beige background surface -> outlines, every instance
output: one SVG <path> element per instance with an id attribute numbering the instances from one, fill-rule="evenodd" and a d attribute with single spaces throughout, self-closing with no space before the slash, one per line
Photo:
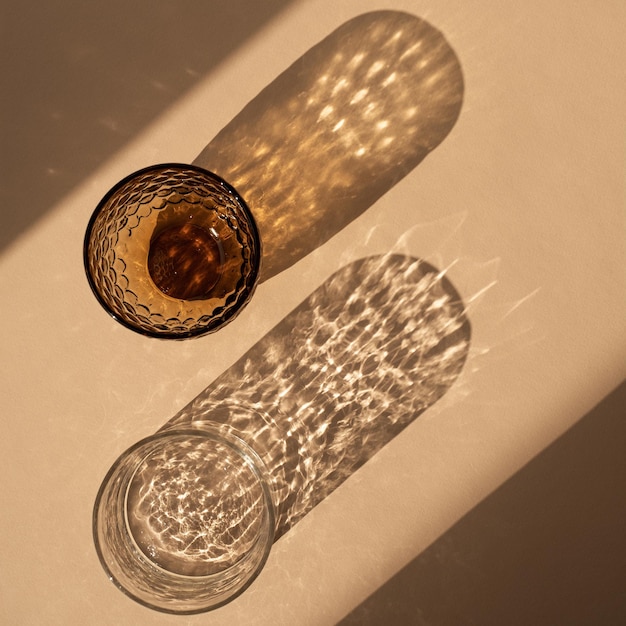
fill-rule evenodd
<path id="1" fill-rule="evenodd" d="M 624 112 L 626 108 L 623 31 L 626 13 L 622 2 L 427 2 L 395 0 L 384 6 L 371 1 L 296 0 L 247 37 L 178 98 L 172 98 L 142 131 L 126 138 L 58 202 L 16 235 L 0 256 L 3 433 L 0 467 L 2 474 L 0 618 L 10 624 L 334 624 L 573 424 L 623 380 L 626 373 L 624 199 Z M 157 429 L 339 267 L 358 257 L 391 249 L 411 253 L 444 268 L 467 302 L 473 327 L 473 348 L 464 372 L 450 392 L 277 543 L 261 576 L 241 598 L 214 613 L 186 618 L 157 614 L 130 601 L 107 581 L 93 549 L 90 526 L 92 501 L 110 464 L 126 447 Z M 167 161 L 191 162 L 204 146 L 239 110 L 295 59 L 350 17 L 378 8 L 402 9 L 423 17 L 442 31 L 460 58 L 466 82 L 463 110 L 451 134 L 424 162 L 352 224 L 311 255 L 262 286 L 245 312 L 231 325 L 213 336 L 182 343 L 159 342 L 130 333 L 107 317 L 90 293 L 82 268 L 82 239 L 88 218 L 103 194 L 121 177 L 148 164 Z M 18 130 L 30 146 L 51 177 L 68 162 L 21 120 Z M 92 121 L 119 135 L 124 114 Z M 44 93 L 37 106 L 54 126 L 59 120 Z M 38 203 L 38 183 L 24 189 L 30 202 Z M 12 204 L 4 203 L 2 220 L 12 224 Z M 195 37 L 183 43 L 198 53 L 204 43 Z M 48 67 L 49 76 L 65 72 L 62 63 Z M 15 97 L 33 97 L 30 90 L 18 87 Z M 130 45 L 124 54 L 131 65 L 135 51 Z M 116 23 L 105 23 L 114 39 Z M 107 68 L 114 75 L 119 58 Z M 36 50 L 45 65 L 46 50 Z M 3 127 L 13 123 L 3 114 Z"/>

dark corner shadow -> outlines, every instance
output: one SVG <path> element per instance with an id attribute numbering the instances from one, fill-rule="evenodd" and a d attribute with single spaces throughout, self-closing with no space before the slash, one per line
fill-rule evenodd
<path id="1" fill-rule="evenodd" d="M 0 117 L 2 128 L 2 155 L 0 189 L 2 203 L 0 251 L 74 187 L 208 73 L 223 59 L 292 0 L 266 0 L 259 2 L 244 0 L 190 2 L 182 3 L 147 0 L 96 2 L 69 0 L 26 2 L 4 2 L 1 9 L 3 93 L 0 102 Z"/>
<path id="2" fill-rule="evenodd" d="M 272 478 L 277 512 L 276 540 L 419 415 L 445 394 L 461 372 L 470 344 L 470 327 L 462 300 L 444 273 L 420 260 L 400 255 L 366 257 L 339 270 L 234 364 L 165 425 L 162 430 L 218 424 L 244 439 L 262 458 Z"/>
<path id="3" fill-rule="evenodd" d="M 229 181 L 245 198 L 258 223 L 263 245 L 262 281 L 276 275 L 319 246 L 357 217 L 422 161 L 448 135 L 460 114 L 464 90 L 462 72 L 458 58 L 441 33 L 427 22 L 412 15 L 394 11 L 376 11 L 349 20 L 297 60 L 258 95 L 208 144 L 193 163 L 214 172 Z"/>
<path id="4" fill-rule="evenodd" d="M 389 624 L 402 625 L 457 626 L 461 624 L 524 626 L 551 626 L 558 624 L 594 626 L 626 624 L 626 600 L 624 594 L 626 554 L 626 501 L 623 496 L 626 480 L 626 384 L 625 382 L 580 421 L 462 519 L 451 529 L 340 622 L 340 626 Z"/>

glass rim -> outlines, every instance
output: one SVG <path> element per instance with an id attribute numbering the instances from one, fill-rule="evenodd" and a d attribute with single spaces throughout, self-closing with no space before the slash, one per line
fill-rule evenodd
<path id="1" fill-rule="evenodd" d="M 203 613 L 220 607 L 230 602 L 244 592 L 256 579 L 264 567 L 274 542 L 276 519 L 276 512 L 270 482 L 270 475 L 263 462 L 256 452 L 242 439 L 231 432 L 208 426 L 201 429 L 192 427 L 162 430 L 139 441 L 129 447 L 119 455 L 111 466 L 101 484 L 94 502 L 92 514 L 92 531 L 94 544 L 99 561 L 110 581 L 127 596 L 142 605 L 160 612 L 174 614 L 194 614 Z M 169 607 L 147 600 L 131 590 L 118 577 L 105 556 L 99 531 L 103 499 L 120 466 L 130 457 L 153 444 L 170 438 L 198 438 L 224 444 L 243 459 L 257 479 L 263 494 L 263 513 L 267 518 L 267 532 L 258 534 L 252 546 L 236 561 L 220 572 L 201 575 L 190 575 L 170 572 L 156 563 L 151 562 L 150 566 L 177 580 L 195 581 L 200 584 L 217 580 L 236 569 L 247 555 L 262 545 L 262 550 L 255 566 L 242 585 L 238 587 L 228 596 L 213 604 L 206 602 L 199 608 L 179 609 L 174 606 Z M 134 467 L 134 471 L 151 452 L 147 452 L 138 456 Z M 124 489 L 124 503 L 128 488 Z"/>
<path id="2" fill-rule="evenodd" d="M 171 169 L 180 171 L 189 170 L 206 176 L 221 187 L 230 195 L 241 208 L 244 214 L 256 245 L 251 265 L 253 269 L 252 275 L 251 286 L 246 292 L 241 305 L 245 305 L 253 294 L 258 283 L 262 258 L 260 233 L 253 214 L 245 200 L 233 186 L 217 174 L 198 165 L 175 162 L 165 162 L 146 166 L 127 175 L 112 186 L 99 201 L 89 219 L 83 240 L 83 263 L 86 276 L 91 290 L 96 299 L 109 316 L 124 327 L 144 336 L 162 339 L 184 339 L 198 337 L 213 332 L 234 319 L 244 306 L 231 307 L 220 319 L 218 324 L 209 324 L 197 328 L 184 331 L 154 331 L 135 325 L 111 309 L 100 292 L 92 275 L 89 265 L 89 251 L 93 229 L 98 217 L 109 201 L 122 187 L 141 175 L 160 170 Z"/>

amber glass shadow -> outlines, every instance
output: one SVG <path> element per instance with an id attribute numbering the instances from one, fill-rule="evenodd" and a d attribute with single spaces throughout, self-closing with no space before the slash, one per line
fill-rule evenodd
<path id="1" fill-rule="evenodd" d="M 400 255 L 385 255 L 365 258 L 340 269 L 164 426 L 162 430 L 186 428 L 221 428 L 245 441 L 263 461 L 270 476 L 277 516 L 275 539 L 281 536 L 388 442 L 446 393 L 461 372 L 469 350 L 471 330 L 463 302 L 445 273 L 418 259 Z"/>
<path id="2" fill-rule="evenodd" d="M 440 32 L 427 22 L 404 12 L 383 11 L 368 13 L 348 21 L 297 60 L 260 93 L 208 144 L 193 163 L 220 175 L 236 188 L 251 208 L 257 222 L 263 244 L 262 281 L 276 275 L 318 247 L 356 218 L 421 162 L 448 135 L 460 114 L 464 90 L 462 72 L 457 56 Z"/>

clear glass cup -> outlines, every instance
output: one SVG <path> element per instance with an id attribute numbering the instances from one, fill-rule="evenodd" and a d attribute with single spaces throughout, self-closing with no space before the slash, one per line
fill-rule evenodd
<path id="1" fill-rule="evenodd" d="M 209 425 L 204 429 L 168 430 L 151 436 L 132 446 L 117 459 L 104 480 L 96 499 L 93 515 L 94 540 L 100 561 L 111 579 L 124 593 L 145 606 L 168 613 L 189 614 L 207 611 L 232 600 L 249 586 L 263 568 L 274 540 L 275 518 L 273 494 L 264 464 L 252 448 L 226 428 L 214 428 Z"/>
<path id="2" fill-rule="evenodd" d="M 254 218 L 245 202 L 232 186 L 213 173 L 193 165 L 163 164 L 142 169 L 119 182 L 102 199 L 91 218 L 85 235 L 84 260 L 89 283 L 98 300 L 115 319 L 132 330 L 154 337 L 181 339 L 212 332 L 233 319 L 249 301 L 257 284 L 261 259 L 261 244 Z"/>

